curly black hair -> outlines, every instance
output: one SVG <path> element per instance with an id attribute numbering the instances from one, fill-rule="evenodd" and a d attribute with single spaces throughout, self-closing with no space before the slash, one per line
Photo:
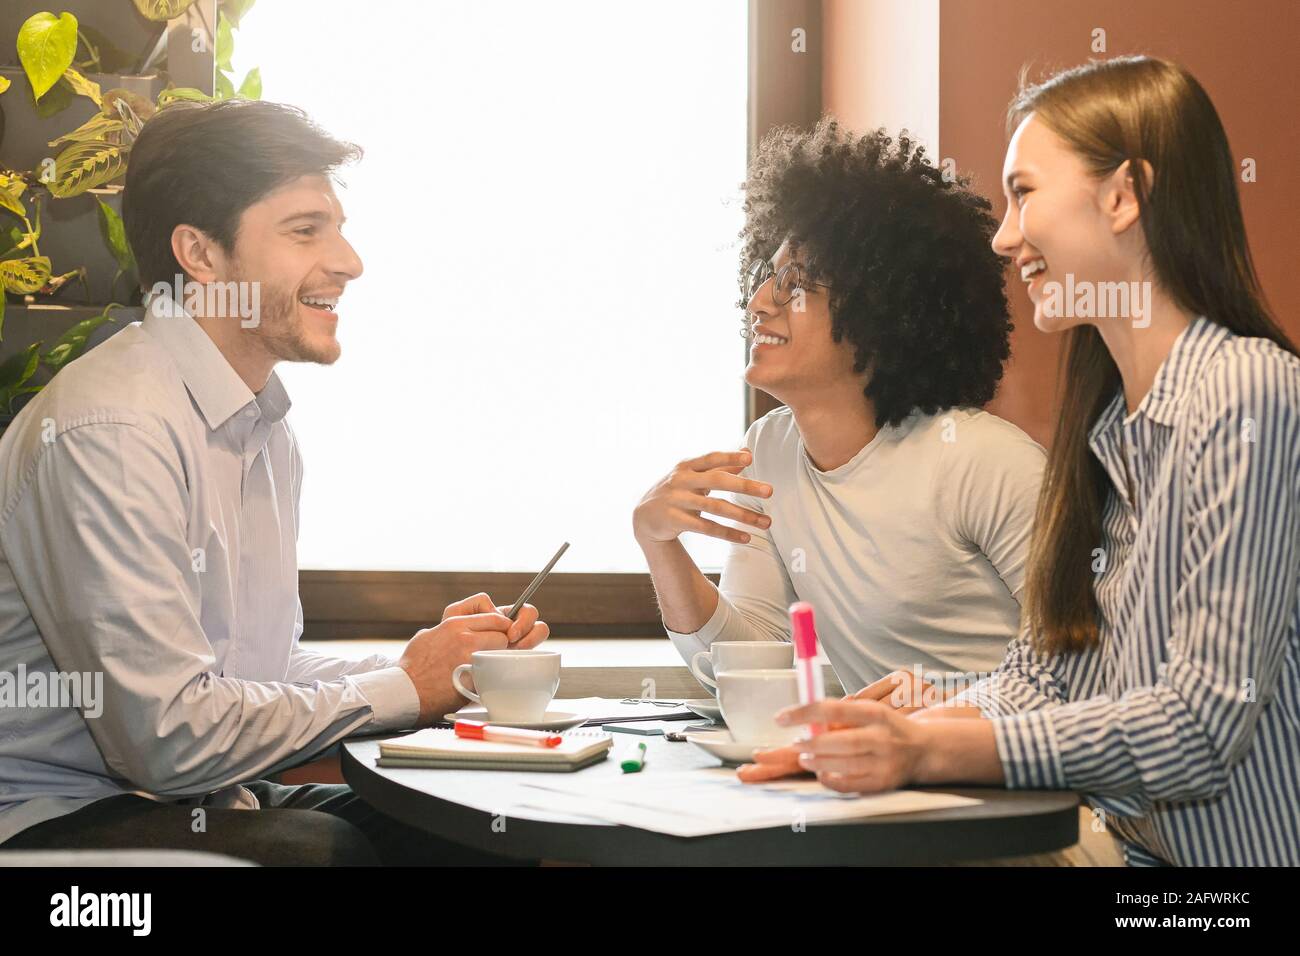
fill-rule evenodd
<path id="1" fill-rule="evenodd" d="M 871 370 L 864 392 L 873 405 L 878 426 L 899 423 L 915 409 L 930 414 L 952 406 L 980 406 L 992 399 L 1010 351 L 1011 324 L 1004 286 L 1004 264 L 990 245 L 996 226 L 989 201 L 969 188 L 969 179 L 943 175 L 904 130 L 895 141 L 882 128 L 858 137 L 827 115 L 810 131 L 783 126 L 765 137 L 752 163 L 744 186 L 746 219 L 740 265 L 742 290 L 746 267 L 755 259 L 768 259 L 787 238 L 809 278 L 829 285 L 833 340 L 849 340 L 855 348 L 855 371 Z"/>

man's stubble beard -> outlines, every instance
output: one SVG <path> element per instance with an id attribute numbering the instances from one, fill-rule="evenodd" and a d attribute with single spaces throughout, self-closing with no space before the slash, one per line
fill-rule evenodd
<path id="1" fill-rule="evenodd" d="M 247 330 L 257 336 L 266 350 L 281 361 L 308 362 L 327 365 L 332 364 L 338 359 L 341 349 L 335 339 L 318 346 L 309 340 L 299 311 L 296 296 L 280 287 L 261 282 L 260 319 L 257 325 Z"/>

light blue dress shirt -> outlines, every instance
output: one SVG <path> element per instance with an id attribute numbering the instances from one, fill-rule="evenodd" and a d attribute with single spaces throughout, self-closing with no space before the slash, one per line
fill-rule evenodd
<path id="1" fill-rule="evenodd" d="M 411 727 L 418 717 L 419 697 L 406 672 L 385 656 L 347 662 L 303 651 L 296 548 L 302 463 L 286 414 L 291 404 L 277 375 L 255 396 L 200 327 L 169 300 L 157 299 L 146 317 L 66 367 L 17 417 L 0 441 L 0 839 L 104 797 L 133 792 L 167 800 L 211 794 L 212 805 L 256 807 L 250 792 L 237 786 L 318 751 L 349 734 Z M 64 695 L 37 691 L 62 685 Z M 82 685 L 80 700 L 65 692 Z M 102 699 L 90 701 L 98 681 Z"/>

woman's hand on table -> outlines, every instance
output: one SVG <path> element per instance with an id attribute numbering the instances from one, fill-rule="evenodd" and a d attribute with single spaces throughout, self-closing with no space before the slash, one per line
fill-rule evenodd
<path id="1" fill-rule="evenodd" d="M 906 713 L 921 712 L 925 706 L 919 702 L 938 695 L 932 684 L 922 681 L 912 670 L 897 670 L 852 694 L 843 696 L 842 701 L 874 701 Z M 807 772 L 799 763 L 799 745 L 789 745 L 757 752 L 754 763 L 743 765 L 737 775 L 745 782 L 758 782 L 796 775 Z"/>
<path id="2" fill-rule="evenodd" d="M 804 772 L 812 772 L 825 787 L 842 792 L 872 793 L 896 789 L 911 784 L 955 782 L 1002 783 L 1003 773 L 989 720 L 914 720 L 896 709 L 873 700 L 828 700 L 786 709 L 777 714 L 777 722 L 788 726 L 821 722 L 828 730 L 787 746 L 754 753 L 755 763 L 743 765 L 736 773 L 743 782 L 756 783 Z"/>
<path id="3" fill-rule="evenodd" d="M 921 743 L 916 724 L 897 710 L 877 701 L 848 699 L 839 701 L 822 701 L 781 711 L 776 722 L 786 725 L 817 722 L 829 728 L 822 733 L 787 746 L 755 752 L 755 762 L 740 767 L 736 775 L 745 783 L 761 782 L 804 772 L 814 773 L 823 785 L 836 790 L 851 792 L 873 792 L 894 789 L 910 781 L 920 754 Z"/>

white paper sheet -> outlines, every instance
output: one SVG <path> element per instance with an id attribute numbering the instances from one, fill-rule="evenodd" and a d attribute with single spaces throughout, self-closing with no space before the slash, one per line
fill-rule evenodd
<path id="1" fill-rule="evenodd" d="M 981 800 L 949 794 L 906 790 L 866 796 L 839 793 L 827 789 L 814 779 L 784 780 L 761 784 L 742 784 L 731 769 L 713 768 L 648 775 L 632 774 L 617 778 L 541 780 L 523 786 L 540 791 L 535 801 L 521 794 L 519 804 L 577 814 L 676 836 L 689 837 L 778 826 L 796 826 L 882 815 L 975 805 Z"/>

